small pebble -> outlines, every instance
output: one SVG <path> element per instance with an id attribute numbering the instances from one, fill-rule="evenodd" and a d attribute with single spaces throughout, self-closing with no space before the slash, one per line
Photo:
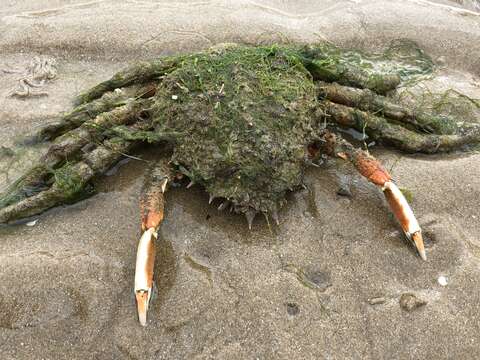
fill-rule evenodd
<path id="1" fill-rule="evenodd" d="M 442 275 L 443 276 L 439 276 L 437 280 L 440 285 L 442 286 L 446 286 L 448 284 L 448 280 L 447 277 L 446 277 Z"/>
<path id="2" fill-rule="evenodd" d="M 375 305 L 382 304 L 386 302 L 386 299 L 383 297 L 377 297 L 375 298 L 371 298 L 367 300 L 370 305 Z"/>
<path id="3" fill-rule="evenodd" d="M 304 274 L 303 279 L 304 284 L 311 288 L 316 289 L 322 292 L 326 291 L 331 285 L 332 287 L 331 277 L 328 272 L 316 271 L 311 271 Z"/>
<path id="4" fill-rule="evenodd" d="M 427 302 L 416 297 L 414 294 L 410 293 L 406 293 L 402 294 L 399 301 L 400 305 L 401 308 L 407 311 L 411 311 L 419 307 L 423 306 L 427 304 Z"/>
<path id="5" fill-rule="evenodd" d="M 436 61 L 437 65 L 441 66 L 445 66 L 446 64 L 446 60 L 445 56 L 441 56 L 436 59 Z"/>
<path id="6" fill-rule="evenodd" d="M 299 306 L 297 304 L 293 303 L 287 303 L 286 305 L 287 309 L 287 313 L 292 316 L 293 316 L 297 315 L 300 311 Z"/>
<path id="7" fill-rule="evenodd" d="M 423 232 L 423 236 L 424 244 L 425 248 L 432 248 L 438 241 L 438 239 L 436 235 L 433 231 L 429 230 L 427 230 Z"/>

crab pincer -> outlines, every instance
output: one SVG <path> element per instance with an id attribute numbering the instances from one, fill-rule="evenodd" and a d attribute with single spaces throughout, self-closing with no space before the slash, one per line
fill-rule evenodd
<path id="1" fill-rule="evenodd" d="M 421 258 L 426 261 L 426 253 L 424 247 L 423 239 L 420 226 L 414 214 L 405 197 L 397 186 L 392 180 L 391 176 L 383 167 L 378 160 L 363 150 L 355 150 L 350 153 L 351 159 L 359 173 L 376 185 L 381 187 L 385 197 L 395 217 L 398 221 L 403 231 L 408 239 L 413 242 Z"/>
<path id="2" fill-rule="evenodd" d="M 168 175 L 163 172 L 163 168 L 153 169 L 144 186 L 142 199 L 140 205 L 141 210 L 142 232 L 143 232 L 138 244 L 136 260 L 134 291 L 136 299 L 138 316 L 140 322 L 142 326 L 146 326 L 147 314 L 152 294 L 154 282 L 155 242 L 158 236 L 158 230 L 163 219 L 164 215 L 164 200 L 163 195 L 166 190 L 169 179 Z"/>
<path id="3" fill-rule="evenodd" d="M 147 314 L 148 309 L 152 293 L 153 285 L 153 275 L 155 256 L 155 242 L 157 235 L 155 228 L 150 228 L 145 231 L 141 237 L 138 245 L 136 262 L 135 277 L 135 288 L 134 288 L 137 306 L 138 316 L 140 322 L 142 326 L 146 326 Z"/>

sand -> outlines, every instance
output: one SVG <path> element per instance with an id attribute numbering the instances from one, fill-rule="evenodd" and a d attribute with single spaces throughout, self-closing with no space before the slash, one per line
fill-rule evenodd
<path id="1" fill-rule="evenodd" d="M 200 187 L 174 189 L 167 194 L 166 220 L 162 228 L 155 271 L 159 291 L 150 311 L 148 328 L 140 327 L 136 318 L 133 291 L 133 277 L 136 243 L 140 232 L 137 200 L 146 167 L 142 161 L 131 161 L 98 182 L 99 194 L 73 206 L 58 208 L 39 217 L 34 227 L 22 225 L 0 229 L 0 359 L 431 359 L 476 359 L 480 353 L 480 155 L 476 153 L 437 156 L 407 155 L 378 147 L 373 153 L 385 162 L 400 185 L 413 193 L 413 207 L 428 237 L 427 262 L 422 262 L 403 239 L 378 190 L 361 179 L 349 166 L 333 162 L 307 173 L 307 189 L 290 195 L 279 225 L 270 232 L 263 218 L 256 220 L 250 232 L 243 217 L 217 211 L 217 203 L 208 206 L 208 196 Z M 422 1 L 312 1 L 149 1 L 3 0 L 0 9 L 0 67 L 23 67 L 36 55 L 56 57 L 59 77 L 45 88 L 50 96 L 24 100 L 6 97 L 19 75 L 0 73 L 0 143 L 6 147 L 71 106 L 71 99 L 80 91 L 104 79 L 135 59 L 202 49 L 220 42 L 266 43 L 276 41 L 309 42 L 325 39 L 340 45 L 378 50 L 397 37 L 416 40 L 432 57 L 444 65 L 443 80 L 480 99 L 480 16 L 476 2 Z M 409 312 L 400 308 L 400 297 L 407 292 L 428 303 Z M 341 182 L 351 185 L 351 199 L 336 195 Z M 13 178 L 22 166 L 18 163 L 9 175 Z M 446 287 L 437 283 L 440 276 L 447 278 Z M 4 187 L 7 179 L 3 173 L 0 181 Z"/>

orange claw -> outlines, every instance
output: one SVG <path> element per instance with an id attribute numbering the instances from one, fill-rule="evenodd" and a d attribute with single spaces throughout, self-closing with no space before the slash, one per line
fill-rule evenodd
<path id="1" fill-rule="evenodd" d="M 155 256 L 155 241 L 157 237 L 157 231 L 164 217 L 164 200 L 163 196 L 168 182 L 168 176 L 153 176 L 146 185 L 141 203 L 140 202 L 142 229 L 143 233 L 138 244 L 135 273 L 135 280 L 134 289 L 137 305 L 138 318 L 142 326 L 146 326 L 148 308 L 152 293 L 153 287 L 154 266 Z"/>
<path id="2" fill-rule="evenodd" d="M 326 145 L 323 150 L 330 154 L 334 154 L 343 159 L 351 161 L 359 172 L 363 176 L 376 185 L 381 187 L 388 203 L 394 215 L 399 222 L 407 238 L 413 242 L 419 254 L 423 260 L 426 260 L 426 255 L 420 227 L 410 207 L 403 194 L 393 182 L 391 176 L 384 168 L 378 160 L 363 150 L 356 149 L 348 142 L 342 138 L 338 139 L 332 133 L 327 132 L 325 136 L 325 141 Z"/>
<path id="3" fill-rule="evenodd" d="M 392 182 L 390 174 L 386 171 L 378 160 L 364 151 L 359 150 L 350 152 L 351 159 L 358 171 L 371 182 L 379 186 L 381 186 L 387 201 L 394 215 L 399 222 L 407 238 L 413 242 L 419 254 L 423 260 L 426 260 L 426 255 L 420 227 L 417 220 L 414 215 L 413 212 L 404 196 L 397 186 Z"/>
<path id="4" fill-rule="evenodd" d="M 383 187 L 383 191 L 392 211 L 399 222 L 405 234 L 415 245 L 422 259 L 426 261 L 426 255 L 423 242 L 423 238 L 421 233 L 421 229 L 408 203 L 399 188 L 392 182 L 388 180 Z"/>

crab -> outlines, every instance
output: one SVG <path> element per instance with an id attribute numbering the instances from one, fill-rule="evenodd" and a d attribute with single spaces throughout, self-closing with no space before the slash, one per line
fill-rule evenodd
<path id="1" fill-rule="evenodd" d="M 355 60 L 351 53 L 326 44 L 253 46 L 226 44 L 198 53 L 165 57 L 135 64 L 78 96 L 75 109 L 35 133 L 36 140 L 53 142 L 39 162 L 9 187 L 0 197 L 0 223 L 8 223 L 33 216 L 55 206 L 72 203 L 84 197 L 91 182 L 136 148 L 147 143 L 172 154 L 169 161 L 155 164 L 147 177 L 140 201 L 142 234 L 138 245 L 134 286 L 139 322 L 145 326 L 154 282 L 155 241 L 164 216 L 164 192 L 180 177 L 188 177 L 190 184 L 200 184 L 210 195 L 210 202 L 217 197 L 223 200 L 219 208 L 245 215 L 250 228 L 257 213 L 278 223 L 278 211 L 285 203 L 286 194 L 301 187 L 305 168 L 329 155 L 352 163 L 362 176 L 380 188 L 406 236 L 414 245 L 422 259 L 426 259 L 421 229 L 407 201 L 386 170 L 367 150 L 356 147 L 343 136 L 345 129 L 354 129 L 369 136 L 372 140 L 409 152 L 433 153 L 453 150 L 479 141 L 479 128 L 474 126 L 458 129 L 446 118 L 420 112 L 394 102 L 389 96 L 406 78 L 430 70 L 432 63 L 427 56 L 407 67 L 405 57 L 393 67 L 384 67 L 391 59 L 383 60 L 382 66 L 361 66 L 375 58 L 364 54 Z"/>

